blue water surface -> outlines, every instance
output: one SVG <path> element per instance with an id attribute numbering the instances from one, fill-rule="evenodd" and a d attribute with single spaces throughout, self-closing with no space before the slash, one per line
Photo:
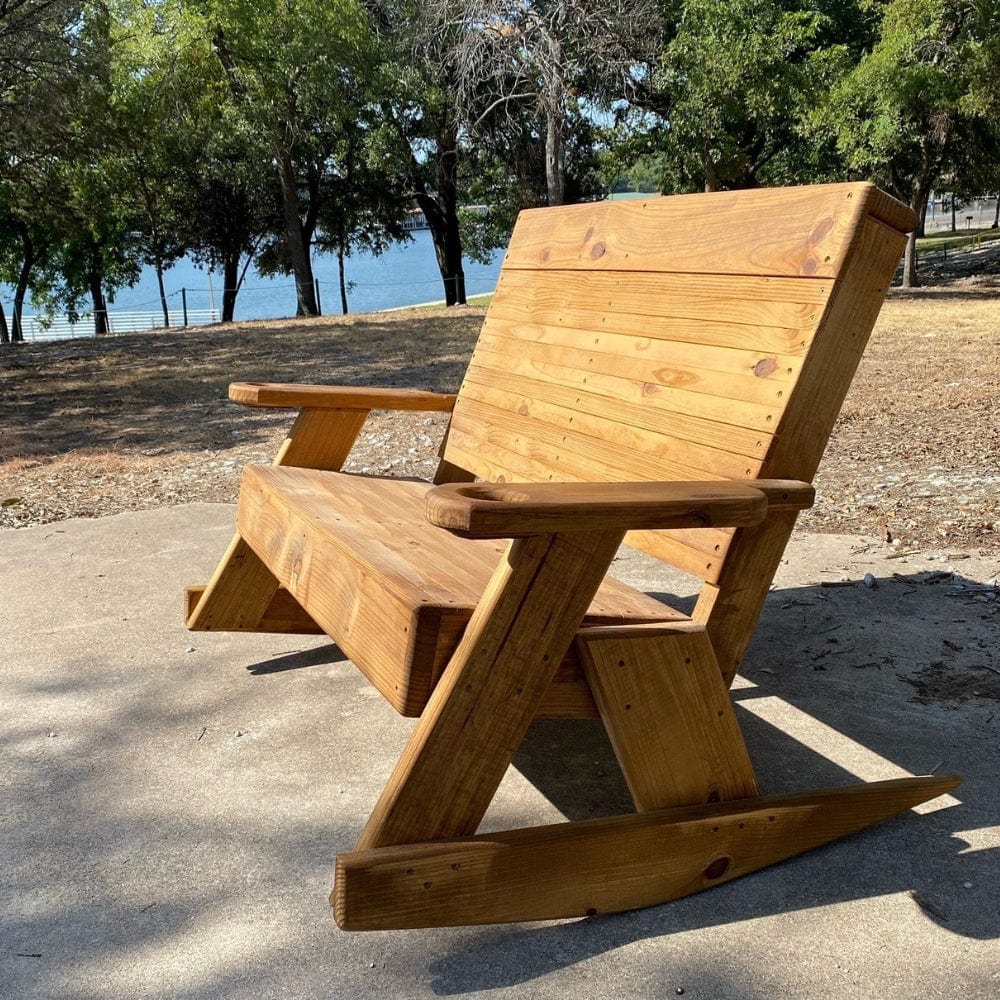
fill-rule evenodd
<path id="1" fill-rule="evenodd" d="M 345 263 L 350 313 L 376 311 L 443 300 L 444 292 L 429 230 L 414 231 L 412 241 L 394 245 L 378 258 L 366 252 L 355 252 Z M 172 322 L 180 323 L 182 292 L 184 288 L 190 314 L 222 308 L 222 272 L 212 273 L 186 257 L 165 272 L 164 280 Z M 240 289 L 235 310 L 236 320 L 293 317 L 297 308 L 293 276 L 262 277 L 251 265 Z M 146 267 L 135 286 L 119 290 L 109 304 L 113 327 L 118 313 L 123 323 L 125 313 L 161 313 L 155 270 Z M 324 314 L 340 314 L 341 308 L 336 256 L 315 253 L 313 263 Z M 497 251 L 488 265 L 465 260 L 466 291 L 469 297 L 494 290 L 504 251 Z M 0 284 L 0 298 L 10 321 L 14 290 Z M 28 299 L 25 309 L 26 318 L 35 312 Z"/>

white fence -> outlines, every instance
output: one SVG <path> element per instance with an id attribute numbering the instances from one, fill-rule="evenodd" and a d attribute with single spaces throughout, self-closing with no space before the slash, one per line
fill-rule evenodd
<path id="1" fill-rule="evenodd" d="M 59 315 L 48 317 L 22 316 L 22 329 L 25 342 L 94 337 L 94 318 L 92 313 L 84 313 L 74 320 L 67 315 Z M 110 336 L 164 328 L 163 311 L 123 312 L 109 311 L 107 315 Z M 188 308 L 186 314 L 187 326 L 203 325 L 220 322 L 220 311 L 216 309 L 193 310 Z M 169 327 L 180 327 L 184 325 L 185 317 L 181 309 L 169 309 Z"/>

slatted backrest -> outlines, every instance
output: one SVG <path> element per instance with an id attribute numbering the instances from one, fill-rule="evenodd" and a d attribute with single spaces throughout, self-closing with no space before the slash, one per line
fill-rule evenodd
<path id="1" fill-rule="evenodd" d="M 901 252 L 912 214 L 869 184 L 843 184 L 598 203 L 522 212 L 515 228 L 498 284 L 454 411 L 443 459 L 475 476 L 494 481 L 620 481 L 788 478 L 811 479 Z M 714 584 L 721 578 L 733 537 L 732 531 L 634 532 L 628 541 Z"/>

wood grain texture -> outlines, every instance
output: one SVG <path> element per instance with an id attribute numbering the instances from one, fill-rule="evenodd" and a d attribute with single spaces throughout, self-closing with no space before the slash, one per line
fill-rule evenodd
<path id="1" fill-rule="evenodd" d="M 737 483 L 639 482 L 631 483 L 554 483 L 511 485 L 483 483 L 441 485 L 428 492 L 426 500 L 426 519 L 464 538 L 510 538 L 552 532 L 678 528 L 751 525 L 762 521 L 767 511 L 767 497 L 753 486 Z"/>
<path id="2" fill-rule="evenodd" d="M 234 536 L 208 584 L 203 588 L 197 603 L 189 612 L 186 622 L 187 629 L 195 631 L 259 631 L 261 623 L 278 590 L 279 581 L 237 532 Z"/>
<path id="3" fill-rule="evenodd" d="M 283 587 L 279 587 L 254 627 L 247 625 L 239 631 L 288 634 L 323 634 L 323 630 L 301 607 Z M 187 587 L 185 591 L 185 619 L 190 618 L 206 588 L 197 585 Z"/>
<path id="4" fill-rule="evenodd" d="M 578 634 L 576 645 L 589 685 L 638 811 L 709 802 L 751 798 L 759 794 L 754 772 L 716 659 L 705 630 L 687 622 L 683 624 L 589 629 Z"/>
<path id="5" fill-rule="evenodd" d="M 311 618 L 317 622 L 397 710 L 407 716 L 419 716 L 505 551 L 502 542 L 462 540 L 428 522 L 424 515 L 425 496 L 432 486 L 426 483 L 252 465 L 245 470 L 237 516 L 239 530 Z M 684 619 L 682 614 L 609 577 L 602 585 L 585 617 L 589 624 Z"/>
<path id="6" fill-rule="evenodd" d="M 189 607 L 186 623 L 188 630 L 267 632 L 273 630 L 281 632 L 300 630 L 293 625 L 289 630 L 289 622 L 282 609 L 272 607 L 278 598 L 278 580 L 237 532 L 208 584 L 202 589 L 194 608 Z M 288 465 L 316 469 L 339 470 L 345 461 L 367 417 L 368 410 L 303 409 L 298 415 L 273 461 L 274 466 Z"/>
<path id="7" fill-rule="evenodd" d="M 836 277 L 851 246 L 855 223 L 875 200 L 884 205 L 873 185 L 860 183 L 713 193 L 570 206 L 557 215 L 540 208 L 520 213 L 505 261 L 507 268 L 654 271 L 708 274 L 760 275 L 813 278 Z"/>
<path id="8" fill-rule="evenodd" d="M 359 409 L 364 410 L 380 409 L 393 410 L 449 411 L 457 398 L 453 395 L 406 388 L 376 388 L 279 383 L 235 382 L 229 385 L 229 398 L 234 402 L 251 407 L 328 409 L 345 410 Z"/>
<path id="9" fill-rule="evenodd" d="M 357 845 L 358 850 L 471 833 L 476 829 L 559 666 L 620 543 L 622 532 L 604 531 L 515 539 L 495 572 L 456 651 L 437 686 L 375 808 Z"/>
<path id="10" fill-rule="evenodd" d="M 650 811 L 635 815 L 573 822 L 460 839 L 341 854 L 337 860 L 335 885 L 331 900 L 338 925 L 347 930 L 394 929 L 582 917 L 659 904 L 716 886 L 872 825 L 955 788 L 961 780 L 953 775 L 937 775 L 726 803 Z"/>
<path id="11" fill-rule="evenodd" d="M 905 244 L 905 235 L 870 217 L 861 221 L 851 254 L 829 302 L 794 393 L 789 400 L 761 468 L 761 475 L 812 480 L 871 332 Z M 794 515 L 784 515 L 759 527 L 736 533 L 711 589 L 702 592 L 694 617 L 706 624 L 726 679 L 732 682 L 754 630 L 769 587 L 794 524 Z"/>
<path id="12" fill-rule="evenodd" d="M 365 422 L 369 411 L 365 409 L 347 409 L 339 410 L 306 408 L 299 411 L 273 462 L 277 466 L 289 466 L 336 471 L 341 468 Z"/>
<path id="13" fill-rule="evenodd" d="M 509 270 L 502 270 L 488 313 L 491 318 L 516 322 L 530 321 L 551 326 L 735 348 L 802 355 L 832 287 L 833 279 L 803 281 L 797 278 L 772 278 L 756 276 L 596 271 L 583 274 L 578 272 Z"/>

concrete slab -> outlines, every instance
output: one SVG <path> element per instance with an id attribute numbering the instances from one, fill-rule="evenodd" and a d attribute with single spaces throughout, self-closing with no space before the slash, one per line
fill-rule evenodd
<path id="1" fill-rule="evenodd" d="M 974 556 L 950 563 L 933 552 L 888 560 L 888 551 L 843 536 L 800 536 L 790 548 L 734 698 L 764 787 L 774 791 L 940 770 L 967 776 L 955 796 L 858 836 L 699 896 L 637 913 L 550 924 L 348 935 L 335 928 L 326 902 L 334 853 L 351 846 L 409 730 L 329 644 L 311 638 L 188 634 L 181 625 L 181 587 L 206 579 L 232 532 L 232 507 L 190 506 L 0 533 L 2 742 L 0 996 L 10 999 L 455 997 L 493 992 L 506 997 L 618 996 L 711 998 L 780 997 L 983 997 L 1000 995 L 1000 751 L 998 747 L 1000 606 L 982 585 L 997 574 L 997 562 Z M 627 801 L 600 726 L 588 723 L 546 723 L 534 727 L 486 822 L 494 828 L 619 810 Z M 690 584 L 637 556 L 619 559 L 617 574 L 653 591 L 684 594 Z M 860 582 L 867 571 L 879 580 L 874 590 Z M 822 587 L 847 577 L 853 586 Z"/>

